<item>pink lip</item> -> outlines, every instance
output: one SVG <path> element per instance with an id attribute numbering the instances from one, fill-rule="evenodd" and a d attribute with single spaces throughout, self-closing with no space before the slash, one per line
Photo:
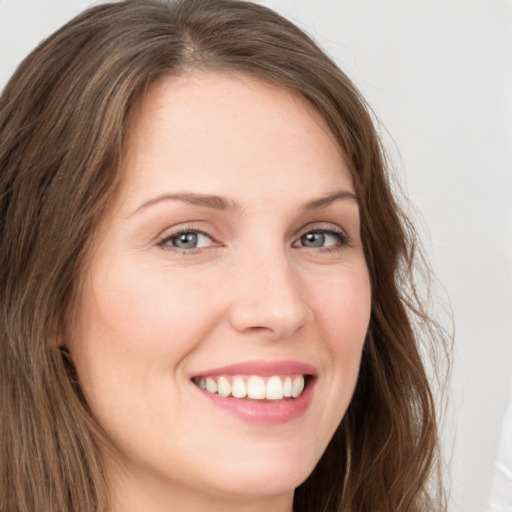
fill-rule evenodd
<path id="1" fill-rule="evenodd" d="M 307 379 L 307 384 L 302 394 L 294 399 L 286 399 L 279 401 L 269 401 L 242 399 L 237 399 L 233 397 L 224 397 L 201 389 L 193 383 L 194 388 L 213 405 L 248 422 L 269 425 L 286 423 L 298 418 L 306 411 L 312 400 L 316 378 Z M 256 375 L 263 376 L 301 374 L 315 377 L 317 373 L 314 367 L 308 364 L 292 361 L 267 362 L 261 361 L 253 361 L 212 369 L 196 375 L 203 377 L 218 375 Z"/>
<path id="2" fill-rule="evenodd" d="M 299 374 L 316 376 L 317 373 L 315 368 L 308 364 L 295 361 L 277 361 L 273 362 L 265 361 L 250 361 L 231 365 L 207 370 L 194 375 L 194 377 L 203 377 L 225 375 L 258 375 L 263 377 L 277 375 L 286 375 Z"/>

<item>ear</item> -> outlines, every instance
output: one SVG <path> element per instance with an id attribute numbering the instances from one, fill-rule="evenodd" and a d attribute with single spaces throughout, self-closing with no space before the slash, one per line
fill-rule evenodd
<path id="1" fill-rule="evenodd" d="M 53 349 L 60 349 L 66 347 L 69 336 L 66 328 L 60 328 L 55 330 L 58 331 L 50 336 L 48 343 L 49 347 Z"/>

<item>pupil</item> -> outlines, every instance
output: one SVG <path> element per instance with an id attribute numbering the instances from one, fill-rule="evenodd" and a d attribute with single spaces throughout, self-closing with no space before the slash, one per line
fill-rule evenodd
<path id="1" fill-rule="evenodd" d="M 197 245 L 197 239 L 198 237 L 196 233 L 187 233 L 177 236 L 179 237 L 175 240 L 173 245 L 180 248 L 195 248 Z"/>
<path id="2" fill-rule="evenodd" d="M 309 233 L 305 235 L 304 235 L 302 241 L 303 245 L 311 247 L 321 247 L 324 245 L 325 241 L 325 235 L 322 233 Z"/>

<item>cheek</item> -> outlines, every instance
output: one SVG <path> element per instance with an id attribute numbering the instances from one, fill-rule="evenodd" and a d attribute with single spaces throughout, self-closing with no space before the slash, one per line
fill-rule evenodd
<path id="1" fill-rule="evenodd" d="M 80 327 L 86 334 L 89 343 L 95 343 L 96 339 L 106 340 L 113 349 L 136 354 L 142 357 L 154 358 L 159 353 L 163 355 L 168 352 L 184 350 L 196 339 L 200 331 L 207 330 L 209 319 L 214 313 L 211 302 L 206 299 L 204 284 L 194 278 L 180 279 L 180 274 L 139 268 L 135 273 L 130 266 L 125 272 L 123 268 L 118 268 L 102 277 L 98 272 L 96 281 L 90 283 L 83 295 Z M 202 319 L 198 322 L 198 314 Z"/>
<path id="2" fill-rule="evenodd" d="M 369 324 L 371 309 L 371 291 L 368 271 L 364 268 L 357 271 L 347 272 L 339 277 L 328 282 L 324 282 L 322 287 L 317 290 L 317 296 L 315 300 L 315 309 L 319 324 L 329 345 L 331 351 L 335 354 L 347 356 L 351 353 L 361 351 Z"/>
<path id="3" fill-rule="evenodd" d="M 105 416 L 115 402 L 121 410 L 124 403 L 129 405 L 128 411 L 139 402 L 141 407 L 150 403 L 150 391 L 152 386 L 157 386 L 161 393 L 169 393 L 171 376 L 182 371 L 182 362 L 208 334 L 215 319 L 215 313 L 204 291 L 194 279 L 180 280 L 179 276 L 140 267 L 136 273 L 118 260 L 116 265 L 105 265 L 100 269 L 92 269 L 91 274 L 95 278 L 85 282 L 81 298 L 78 322 L 73 328 L 69 345 L 82 387 L 90 404 L 99 416 Z M 106 267 L 109 272 L 101 272 Z"/>
<path id="4" fill-rule="evenodd" d="M 369 324 L 371 311 L 371 290 L 367 270 L 356 272 L 348 272 L 338 279 L 331 282 L 323 288 L 323 292 L 317 295 L 315 308 L 318 326 L 321 331 L 329 356 L 331 369 L 329 373 L 332 380 L 331 389 L 334 394 L 333 401 L 340 404 L 343 414 L 350 400 L 356 384 L 359 372 L 362 352 Z"/>

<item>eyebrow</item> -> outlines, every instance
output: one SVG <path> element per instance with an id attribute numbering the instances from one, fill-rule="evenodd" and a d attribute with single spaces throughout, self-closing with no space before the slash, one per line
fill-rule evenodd
<path id="1" fill-rule="evenodd" d="M 163 201 L 172 200 L 176 200 L 199 206 L 221 211 L 227 211 L 242 210 L 240 204 L 233 200 L 220 196 L 187 192 L 183 193 L 165 193 L 155 197 L 145 202 L 130 214 L 130 216 L 152 205 Z M 302 204 L 301 207 L 304 210 L 314 210 L 324 208 L 339 200 L 351 199 L 358 202 L 358 198 L 356 194 L 346 190 L 341 190 L 328 194 L 327 196 L 312 200 Z"/>
<path id="2" fill-rule="evenodd" d="M 307 202 L 302 205 L 303 210 L 314 210 L 324 208 L 339 200 L 344 200 L 348 199 L 355 200 L 358 204 L 359 200 L 357 195 L 347 190 L 341 190 L 332 193 L 324 197 Z"/>
<path id="3" fill-rule="evenodd" d="M 228 210 L 235 210 L 241 208 L 235 201 L 220 196 L 203 194 L 191 193 L 183 192 L 185 193 L 173 193 L 175 194 L 168 193 L 162 194 L 147 201 L 137 208 L 131 215 L 156 203 L 169 200 L 179 200 L 194 205 L 201 206 L 212 209 L 221 211 Z"/>

